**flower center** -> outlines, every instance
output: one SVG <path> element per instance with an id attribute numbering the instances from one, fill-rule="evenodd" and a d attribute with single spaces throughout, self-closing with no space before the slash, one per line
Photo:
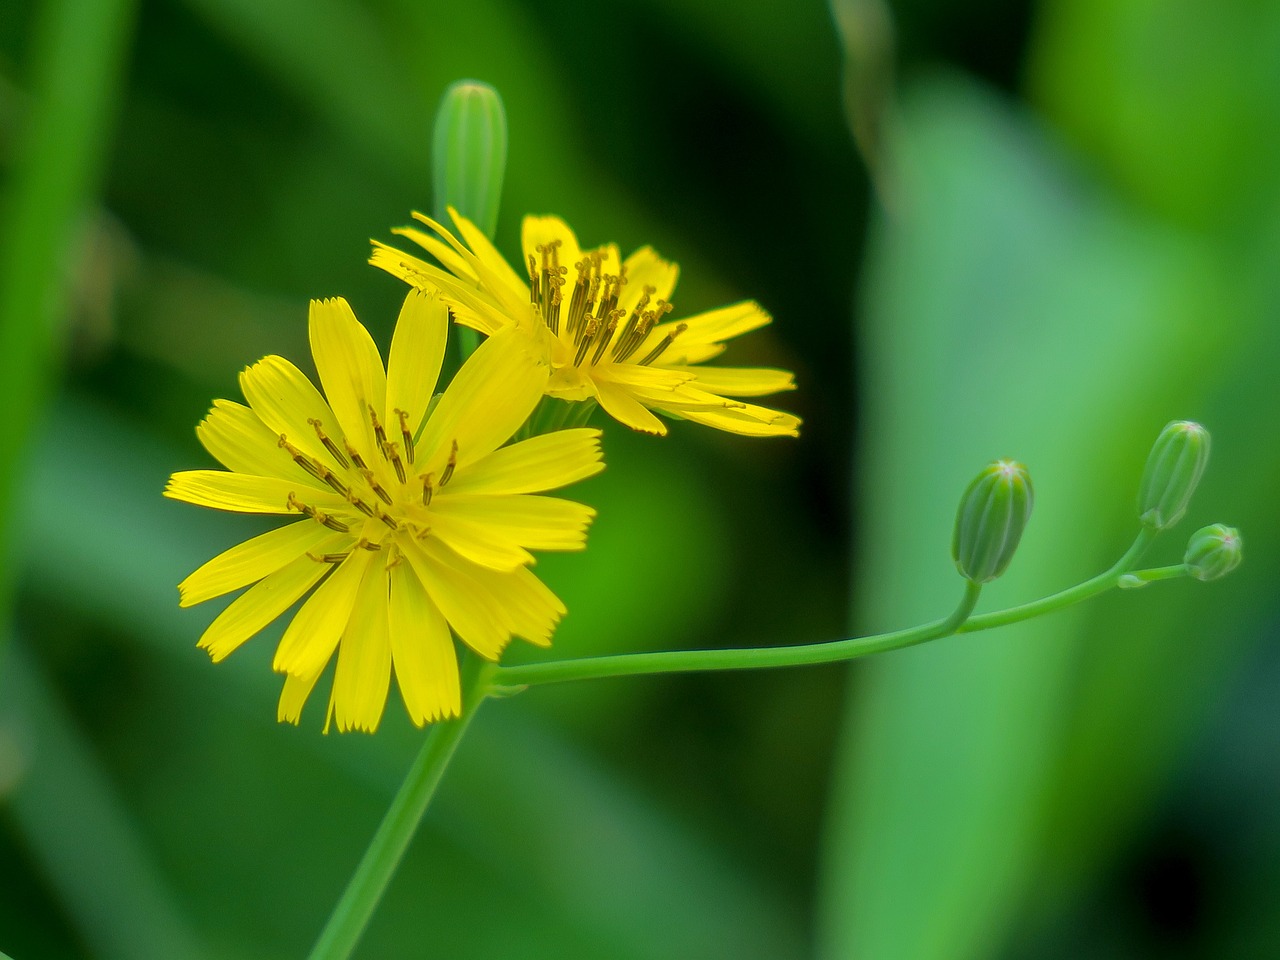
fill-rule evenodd
<path id="1" fill-rule="evenodd" d="M 378 551 L 389 545 L 388 567 L 400 561 L 395 536 L 424 538 L 430 533 L 428 508 L 434 495 L 451 480 L 457 463 L 458 447 L 456 440 L 452 443 L 450 455 L 438 478 L 434 472 L 414 472 L 415 446 L 406 411 L 395 410 L 401 440 L 390 440 L 374 408 L 368 408 L 376 454 L 371 464 L 349 439 L 342 440 L 345 451 L 327 434 L 320 419 L 308 420 L 332 461 L 304 453 L 282 433 L 278 445 L 308 474 L 330 487 L 345 500 L 349 507 L 328 511 L 305 502 L 291 491 L 286 505 L 339 533 L 349 534 L 353 541 L 351 548 L 341 553 L 307 554 L 317 562 L 340 563 L 355 549 Z"/>
<path id="2" fill-rule="evenodd" d="M 646 285 L 637 300 L 627 308 L 619 305 L 626 300 L 622 290 L 627 283 L 625 265 L 617 275 L 603 273 L 603 255 L 598 251 L 587 252 L 574 264 L 577 274 L 566 310 L 562 309 L 567 270 L 558 260 L 560 240 L 539 244 L 528 258 L 530 301 L 533 310 L 555 336 L 572 348 L 573 367 L 594 366 L 605 362 L 650 364 L 657 360 L 677 337 L 688 328 L 683 322 L 670 330 L 638 360 L 630 359 L 648 339 L 651 331 L 673 307 L 662 298 L 649 303 L 657 288 Z"/>

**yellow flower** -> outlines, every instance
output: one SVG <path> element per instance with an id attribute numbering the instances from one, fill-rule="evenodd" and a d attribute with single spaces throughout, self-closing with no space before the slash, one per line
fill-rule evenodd
<path id="1" fill-rule="evenodd" d="M 436 235 L 413 228 L 392 230 L 430 252 L 439 266 L 375 241 L 370 262 L 421 289 L 438 289 L 458 321 L 491 336 L 513 326 L 539 341 L 552 367 L 546 393 L 568 401 L 597 400 L 607 413 L 632 429 L 662 435 L 667 429 L 651 410 L 735 433 L 754 436 L 798 435 L 798 417 L 732 398 L 762 396 L 794 387 L 793 375 L 783 370 L 700 365 L 724 351 L 725 341 L 769 324 L 771 317 L 754 302 L 747 301 L 683 319 L 664 322 L 679 269 L 645 246 L 621 261 L 616 244 L 582 251 L 572 230 L 556 216 L 528 216 L 523 221 L 522 242 L 528 269 L 524 278 L 511 268 L 479 229 L 451 209 L 463 245 L 445 227 L 418 213 L 412 214 Z"/>
<path id="2" fill-rule="evenodd" d="M 447 307 L 439 298 L 415 291 L 405 298 L 385 371 L 377 348 L 344 299 L 311 302 L 309 325 L 311 349 L 327 401 L 300 370 L 282 357 L 268 356 L 240 374 L 247 405 L 219 399 L 196 431 L 202 443 L 227 469 L 183 471 L 172 475 L 164 495 L 194 504 L 243 513 L 302 515 L 301 519 L 235 546 L 196 570 L 179 587 L 184 607 L 254 584 L 219 615 L 198 642 L 216 663 L 314 589 L 288 625 L 274 655 L 274 669 L 287 675 L 278 708 L 278 719 L 295 723 L 317 680 L 338 651 L 328 714 L 340 730 L 374 731 L 383 713 L 393 667 L 409 715 L 417 725 L 460 713 L 459 673 L 451 631 L 480 656 L 495 661 L 513 635 L 544 646 L 566 608 L 528 569 L 532 550 L 582 550 L 593 509 L 564 499 L 532 495 L 590 476 L 602 469 L 597 430 L 566 430 L 502 446 L 524 422 L 542 396 L 549 371 L 519 335 L 497 335 L 480 346 L 433 405 L 448 329 Z"/>

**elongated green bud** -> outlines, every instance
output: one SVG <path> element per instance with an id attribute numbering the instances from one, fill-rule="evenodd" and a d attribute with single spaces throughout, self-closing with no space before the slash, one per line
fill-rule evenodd
<path id="1" fill-rule="evenodd" d="M 970 483 L 961 500 L 957 516 L 952 548 L 953 558 L 961 575 L 976 583 L 984 583 L 999 577 L 1008 565 L 1017 547 L 1032 510 L 1034 494 L 1027 468 L 1016 460 L 1000 460 L 990 464 Z"/>
<path id="2" fill-rule="evenodd" d="M 435 214 L 440 223 L 449 223 L 447 208 L 451 206 L 474 223 L 491 239 L 495 233 L 507 153 L 507 123 L 501 97 L 492 86 L 477 80 L 460 80 L 451 84 L 444 94 L 435 121 L 432 149 Z"/>
<path id="3" fill-rule="evenodd" d="M 1184 559 L 1189 574 L 1199 580 L 1208 581 L 1219 579 L 1234 570 L 1242 561 L 1242 539 L 1237 529 L 1218 523 L 1200 529 L 1191 536 Z"/>
<path id="4" fill-rule="evenodd" d="M 1147 461 L 1139 488 L 1138 511 L 1141 523 L 1156 531 L 1168 529 L 1182 518 L 1207 464 L 1210 450 L 1210 435 L 1203 426 L 1193 421 L 1173 421 L 1166 425 L 1155 442 Z"/>

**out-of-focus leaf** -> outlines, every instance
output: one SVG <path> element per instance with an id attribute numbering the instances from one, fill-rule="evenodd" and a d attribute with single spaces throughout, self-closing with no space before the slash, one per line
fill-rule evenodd
<path id="1" fill-rule="evenodd" d="M 984 592 L 987 609 L 1041 594 L 1084 578 L 1112 561 L 1135 531 L 1131 495 L 1150 440 L 1166 419 L 1167 384 L 1195 358 L 1213 357 L 1215 339 L 1199 320 L 1218 289 L 1213 261 L 1183 238 L 1132 222 L 1069 174 L 1025 120 L 963 81 L 944 78 L 918 89 L 908 105 L 897 162 L 905 200 L 902 222 L 877 227 L 867 297 L 862 573 L 856 593 L 860 627 L 888 628 L 941 614 L 961 592 L 946 551 L 956 499 L 974 470 L 995 456 L 1014 456 L 1029 465 L 1038 492 L 1036 511 L 1010 571 Z M 876 660 L 856 672 L 850 721 L 831 808 L 821 937 L 825 957 L 986 958 L 997 952 L 1036 863 L 1040 816 L 1070 698 L 1082 613 L 1074 611 L 988 635 L 968 635 Z"/>
<path id="2" fill-rule="evenodd" d="M 882 202 L 892 209 L 892 187 L 887 181 L 885 131 L 893 104 L 895 40 L 892 14 L 885 0 L 831 0 L 830 5 L 844 55 L 843 99 L 847 122 L 855 144 L 881 197 Z"/>

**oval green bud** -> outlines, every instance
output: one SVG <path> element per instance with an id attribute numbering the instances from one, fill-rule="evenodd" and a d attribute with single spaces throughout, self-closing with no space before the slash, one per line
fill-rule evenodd
<path id="1" fill-rule="evenodd" d="M 1182 518 L 1207 464 L 1210 450 L 1210 435 L 1203 426 L 1193 421 L 1173 421 L 1166 425 L 1155 442 L 1147 461 L 1139 488 L 1138 511 L 1141 522 L 1156 531 L 1168 529 Z"/>
<path id="2" fill-rule="evenodd" d="M 970 483 L 960 502 L 952 545 L 952 556 L 961 575 L 976 583 L 984 583 L 999 577 L 1008 565 L 1017 547 L 1031 513 L 1034 495 L 1027 467 L 1013 460 L 1000 460 L 990 464 Z"/>
<path id="3" fill-rule="evenodd" d="M 452 83 L 443 96 L 435 121 L 432 146 L 433 178 L 436 218 L 448 224 L 447 208 L 451 206 L 474 223 L 490 238 L 495 233 L 507 151 L 507 120 L 500 95 L 492 86 L 477 80 L 462 80 Z"/>
<path id="4" fill-rule="evenodd" d="M 1237 529 L 1219 523 L 1204 527 L 1191 536 L 1184 559 L 1189 575 L 1203 581 L 1215 580 L 1227 575 L 1242 562 L 1242 539 Z"/>

